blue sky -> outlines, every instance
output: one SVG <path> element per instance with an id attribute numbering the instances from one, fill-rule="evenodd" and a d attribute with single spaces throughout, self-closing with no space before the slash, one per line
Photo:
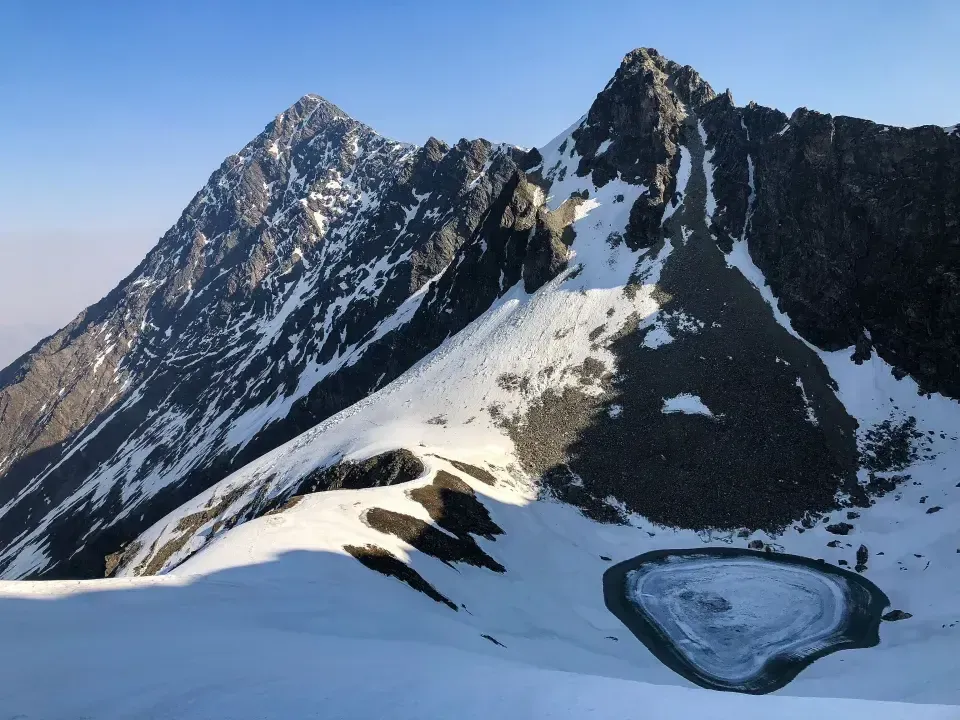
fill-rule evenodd
<path id="1" fill-rule="evenodd" d="M 957 69 L 960 65 L 960 4 L 953 1 L 738 2 L 542 1 L 433 2 L 266 0 L 129 2 L 46 0 L 1 0 L 0 17 L 0 327 L 20 323 L 61 324 L 109 290 L 142 257 L 225 156 L 239 149 L 278 113 L 308 92 L 319 93 L 387 136 L 420 144 L 431 134 L 446 140 L 479 136 L 526 145 L 543 144 L 583 113 L 631 48 L 650 45 L 678 62 L 694 65 L 718 91 L 730 87 L 738 104 L 753 100 L 789 111 L 800 105 L 902 125 L 960 123 Z"/>

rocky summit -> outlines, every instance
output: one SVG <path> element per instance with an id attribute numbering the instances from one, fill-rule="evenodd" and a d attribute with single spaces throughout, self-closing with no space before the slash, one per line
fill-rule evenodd
<path id="1" fill-rule="evenodd" d="M 279 511 L 293 498 L 343 486 L 324 480 L 344 465 L 388 450 L 425 455 L 534 486 L 539 498 L 573 506 L 592 522 L 627 525 L 642 516 L 651 538 L 659 527 L 745 537 L 817 530 L 833 514 L 850 507 L 867 514 L 878 499 L 908 486 L 916 463 L 931 462 L 957 448 L 956 399 L 960 398 L 960 135 L 936 126 L 896 128 L 804 109 L 789 114 L 753 103 L 737 106 L 730 91 L 718 94 L 694 69 L 671 62 L 650 48 L 628 54 L 585 115 L 557 139 L 538 150 L 464 139 L 452 146 L 431 138 L 421 148 L 382 137 L 331 103 L 312 94 L 279 115 L 241 151 L 225 160 L 143 262 L 108 295 L 0 373 L 0 572 L 4 578 L 100 578 L 173 569 L 219 533 Z M 443 533 L 385 510 L 365 517 L 452 563 L 457 557 L 510 572 L 509 562 L 488 559 L 466 529 Z M 423 580 L 387 550 L 358 542 L 349 553 L 370 567 L 419 584 Z M 451 507 L 483 510 L 464 480 L 450 479 L 427 508 L 439 524 Z M 410 481 L 421 472 L 364 473 L 349 465 L 352 488 Z M 475 455 L 485 447 L 508 447 L 493 468 Z M 374 443 L 360 442 L 373 427 L 392 427 Z M 436 437 L 460 438 L 462 457 Z"/>

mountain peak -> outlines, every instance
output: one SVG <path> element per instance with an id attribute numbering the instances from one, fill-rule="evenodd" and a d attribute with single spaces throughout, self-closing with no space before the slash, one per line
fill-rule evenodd
<path id="1" fill-rule="evenodd" d="M 330 101 L 320 95 L 312 93 L 309 93 L 302 96 L 292 107 L 317 108 L 322 106 L 336 111 L 341 114 L 346 115 L 340 108 Z"/>
<path id="2" fill-rule="evenodd" d="M 692 66 L 682 65 L 667 58 L 654 48 L 642 47 L 627 53 L 624 57 L 613 81 L 627 79 L 639 74 L 645 81 L 664 86 L 676 94 L 685 104 L 697 106 L 715 97 L 715 92 Z"/>
<path id="3" fill-rule="evenodd" d="M 638 62 L 657 63 L 666 62 L 670 62 L 654 48 L 650 47 L 639 47 L 627 53 L 622 60 L 621 65 L 629 65 Z"/>
<path id="4" fill-rule="evenodd" d="M 277 129 L 287 127 L 291 128 L 308 124 L 317 127 L 338 121 L 357 122 L 339 107 L 321 96 L 316 94 L 309 93 L 304 95 L 284 111 L 277 115 L 273 123 Z"/>

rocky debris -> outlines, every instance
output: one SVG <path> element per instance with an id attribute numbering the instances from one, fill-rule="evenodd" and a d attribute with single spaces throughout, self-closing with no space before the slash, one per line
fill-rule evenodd
<path id="1" fill-rule="evenodd" d="M 415 454 L 404 448 L 385 452 L 361 461 L 342 461 L 331 466 L 317 469 L 305 476 L 290 494 L 299 495 L 334 489 L 356 489 L 394 485 L 412 481 L 421 476 L 425 471 L 424 465 Z"/>
<path id="2" fill-rule="evenodd" d="M 364 514 L 364 522 L 373 529 L 397 537 L 424 554 L 432 556 L 449 565 L 458 562 L 462 562 L 501 573 L 505 572 L 505 568 L 481 549 L 473 538 L 467 535 L 454 537 L 419 519 L 405 514 L 381 508 L 372 508 Z"/>
<path id="3" fill-rule="evenodd" d="M 342 548 L 366 567 L 381 574 L 394 577 L 437 602 L 445 604 L 453 610 L 458 611 L 458 606 L 440 593 L 415 570 L 411 568 L 385 549 L 374 545 L 370 544 L 363 546 L 346 545 Z"/>
<path id="4" fill-rule="evenodd" d="M 182 517 L 173 529 L 174 536 L 157 549 L 156 542 L 133 570 L 134 575 L 156 575 L 165 569 L 169 559 L 185 547 L 203 526 L 210 524 L 210 528 L 206 531 L 201 544 L 184 557 L 180 558 L 178 564 L 193 555 L 215 535 L 223 529 L 228 529 L 253 517 L 256 505 L 263 501 L 262 494 L 255 497 L 251 503 L 242 507 L 227 518 L 223 517 L 225 512 L 245 493 L 250 485 L 243 485 L 231 489 L 219 497 L 214 499 L 201 510 Z M 139 554 L 142 547 L 141 542 L 135 541 L 120 550 L 109 554 L 105 558 L 104 577 L 112 577 L 127 566 L 131 560 Z"/>
<path id="5" fill-rule="evenodd" d="M 481 634 L 481 636 L 496 645 L 500 647 L 506 647 L 505 645 L 497 640 L 493 637 L 487 634 Z"/>
<path id="6" fill-rule="evenodd" d="M 898 609 L 894 609 L 881 616 L 883 621 L 896 621 L 908 619 L 912 617 L 912 614 Z"/>
<path id="7" fill-rule="evenodd" d="M 525 392 L 529 389 L 530 378 L 512 373 L 503 373 L 497 377 L 497 386 L 504 390 L 512 392 Z"/>
<path id="8" fill-rule="evenodd" d="M 942 506 L 935 506 L 931 507 L 926 510 L 926 514 L 933 514 L 938 512 L 942 510 Z"/>
<path id="9" fill-rule="evenodd" d="M 296 495 L 284 501 L 279 505 L 272 505 L 262 513 L 264 516 L 282 513 L 295 507 L 304 499 L 304 495 Z"/>
<path id="10" fill-rule="evenodd" d="M 903 470 L 920 458 L 915 441 L 923 436 L 916 428 L 916 417 L 910 416 L 899 421 L 887 419 L 866 430 L 860 442 L 860 464 L 866 469 L 872 472 L 886 472 Z"/>
<path id="11" fill-rule="evenodd" d="M 142 548 L 141 543 L 134 541 L 130 545 L 110 554 L 105 557 L 105 566 L 104 577 L 113 577 L 120 568 L 130 559 L 136 556 Z"/>
<path id="12" fill-rule="evenodd" d="M 478 500 L 474 491 L 470 486 L 452 474 L 439 469 L 432 483 L 412 490 L 408 493 L 410 498 L 424 507 L 432 519 L 442 528 L 459 537 L 465 537 L 471 534 L 495 541 L 495 536 L 503 534 L 503 530 L 492 520 L 486 507 Z"/>
<path id="13" fill-rule="evenodd" d="M 893 475 L 891 476 L 868 473 L 868 483 L 866 489 L 869 494 L 874 496 L 881 497 L 892 491 L 910 479 L 910 475 Z M 899 499 L 899 493 L 896 498 Z"/>
<path id="14" fill-rule="evenodd" d="M 845 522 L 841 522 L 839 523 L 831 524 L 826 526 L 826 531 L 836 535 L 847 535 L 855 528 L 852 524 Z"/>
<path id="15" fill-rule="evenodd" d="M 541 476 L 542 489 L 549 495 L 563 502 L 576 506 L 585 516 L 598 522 L 612 524 L 626 524 L 626 517 L 621 508 L 611 504 L 604 498 L 598 497 L 585 487 L 581 478 L 577 477 L 565 464 L 550 469 Z"/>
<path id="16" fill-rule="evenodd" d="M 449 463 L 459 471 L 481 482 L 492 486 L 496 484 L 496 477 L 488 471 L 470 464 L 438 456 L 437 457 Z"/>

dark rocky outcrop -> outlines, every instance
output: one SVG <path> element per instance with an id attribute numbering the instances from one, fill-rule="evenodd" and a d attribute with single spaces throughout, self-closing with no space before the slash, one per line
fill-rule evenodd
<path id="1" fill-rule="evenodd" d="M 345 545 L 344 550 L 367 568 L 387 576 L 394 577 L 437 602 L 447 605 L 454 611 L 458 611 L 458 606 L 440 593 L 417 572 L 383 548 L 369 544 L 364 546 Z"/>
<path id="2" fill-rule="evenodd" d="M 488 510 L 477 498 L 472 488 L 461 479 L 440 469 L 431 484 L 411 490 L 408 494 L 410 498 L 424 507 L 437 525 L 458 537 L 473 534 L 493 541 L 496 536 L 503 534 L 503 530 L 491 519 Z"/>
<path id="3" fill-rule="evenodd" d="M 830 524 L 825 527 L 826 531 L 836 535 L 847 535 L 855 528 L 852 524 L 845 522 L 839 522 L 841 523 Z"/>
<path id="4" fill-rule="evenodd" d="M 380 508 L 371 508 L 364 516 L 365 522 L 372 528 L 381 532 L 395 536 L 424 554 L 432 556 L 447 564 L 464 563 L 504 573 L 505 568 L 482 550 L 473 539 L 467 536 L 453 537 L 420 519 L 401 513 Z"/>
<path id="5" fill-rule="evenodd" d="M 425 470 L 422 461 L 414 454 L 405 448 L 382 453 L 361 461 L 344 461 L 311 472 L 298 483 L 290 494 L 295 496 L 327 490 L 340 489 L 355 489 L 393 485 L 411 481 L 421 476 Z"/>
<path id="6" fill-rule="evenodd" d="M 462 562 L 503 573 L 506 569 L 479 546 L 473 536 L 478 536 L 492 541 L 504 531 L 493 522 L 486 508 L 477 498 L 472 488 L 460 478 L 441 470 L 430 484 L 411 490 L 408 494 L 411 499 L 423 506 L 439 528 L 406 514 L 379 508 L 372 508 L 365 513 L 364 520 L 372 528 L 398 537 L 421 552 L 447 563 Z"/>
<path id="7" fill-rule="evenodd" d="M 459 471 L 479 481 L 489 485 L 496 485 L 497 481 L 495 476 L 487 470 L 470 464 L 442 457 L 439 458 L 449 463 Z"/>
<path id="8" fill-rule="evenodd" d="M 692 68 L 669 61 L 651 49 L 638 49 L 627 55 L 611 81 L 592 104 L 585 123 L 573 133 L 581 159 L 576 173 L 582 177 L 590 173 L 598 188 L 617 176 L 630 183 L 646 185 L 647 191 L 633 204 L 625 239 L 630 248 L 650 247 L 660 241 L 660 225 L 666 203 L 670 201 L 676 191 L 676 172 L 679 165 L 678 149 L 685 105 L 698 105 L 714 96 L 713 90 Z M 602 144 L 610 141 L 603 153 L 597 153 Z"/>
<path id="9" fill-rule="evenodd" d="M 915 377 L 923 388 L 960 398 L 960 165 L 959 139 L 938 127 L 896 128 L 848 117 L 835 117 L 802 108 L 790 115 L 752 104 L 738 109 L 724 95 L 706 104 L 702 114 L 715 152 L 715 191 L 718 207 L 713 226 L 721 247 L 747 234 L 750 253 L 798 331 L 823 349 L 874 347 L 886 361 Z M 754 197 L 750 204 L 748 158 L 753 171 Z"/>

